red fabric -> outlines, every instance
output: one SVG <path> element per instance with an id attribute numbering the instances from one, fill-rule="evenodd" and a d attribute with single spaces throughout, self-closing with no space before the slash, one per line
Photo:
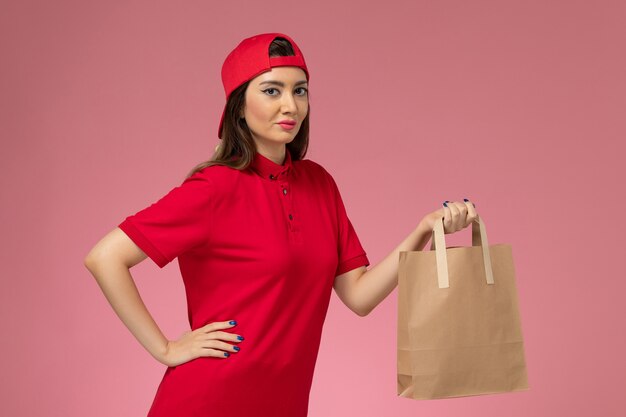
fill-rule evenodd
<path id="1" fill-rule="evenodd" d="M 323 326 L 335 276 L 370 263 L 350 221 L 335 181 L 323 167 L 310 160 L 292 161 L 288 151 L 284 163 L 280 165 L 257 153 L 251 167 L 242 171 L 222 166 L 208 167 L 188 178 L 152 205 L 126 218 L 118 226 L 161 268 L 177 257 L 186 292 L 190 326 L 193 330 L 215 321 L 237 320 L 238 324 L 226 331 L 243 336 L 245 340 L 235 344 L 242 349 L 226 358 L 202 357 L 166 370 L 149 412 L 148 417 L 227 415 L 231 417 L 269 416 L 276 417 L 303 417 L 307 415 L 309 394 Z"/>

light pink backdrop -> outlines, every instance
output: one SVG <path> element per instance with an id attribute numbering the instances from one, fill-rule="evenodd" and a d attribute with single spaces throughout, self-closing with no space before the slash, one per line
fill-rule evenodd
<path id="1" fill-rule="evenodd" d="M 350 313 L 333 292 L 311 394 L 310 416 L 612 416 L 623 415 L 626 366 L 624 244 L 623 144 L 626 132 L 626 9 L 623 1 L 406 1 L 371 2 L 356 1 L 300 2 L 167 2 L 25 1 L 3 2 L 0 10 L 2 177 L 2 264 L 1 280 L 2 365 L 0 416 L 145 416 L 165 368 L 144 350 L 116 316 L 82 261 L 95 243 L 126 216 L 150 204 L 179 183 L 193 165 L 210 157 L 224 100 L 220 74 L 223 58 L 240 40 L 255 33 L 275 31 L 289 33 L 302 47 L 311 72 L 311 145 L 307 157 L 324 165 L 337 179 L 352 221 L 373 264 L 377 263 L 402 240 L 425 214 L 439 208 L 442 200 L 472 199 L 486 223 L 491 243 L 510 243 L 513 247 L 531 391 L 433 401 L 414 401 L 396 397 L 396 290 L 365 319 Z M 132 270 L 142 296 L 164 333 L 173 340 L 188 327 L 184 294 L 176 260 L 162 271 L 148 260 Z M 449 245 L 470 245 L 469 229 L 447 237 Z"/>

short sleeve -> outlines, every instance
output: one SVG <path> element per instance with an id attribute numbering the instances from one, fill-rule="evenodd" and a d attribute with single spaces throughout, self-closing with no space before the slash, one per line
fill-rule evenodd
<path id="1" fill-rule="evenodd" d="M 214 191 L 212 182 L 200 173 L 196 172 L 151 205 L 125 218 L 118 226 L 123 231 L 161 268 L 183 253 L 206 241 L 210 233 L 211 225 L 211 206 L 213 199 Z"/>
<path id="2" fill-rule="evenodd" d="M 346 209 L 337 185 L 332 176 L 328 172 L 328 177 L 331 183 L 333 199 L 336 208 L 338 224 L 338 266 L 334 276 L 337 276 L 361 266 L 369 266 L 370 264 L 365 251 L 362 246 L 351 222 L 347 215 Z"/>

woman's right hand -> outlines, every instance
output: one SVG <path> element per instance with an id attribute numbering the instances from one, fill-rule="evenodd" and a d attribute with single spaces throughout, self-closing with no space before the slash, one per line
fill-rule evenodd
<path id="1" fill-rule="evenodd" d="M 213 322 L 192 331 L 186 331 L 178 340 L 168 341 L 166 350 L 160 362 L 170 367 L 176 366 L 200 357 L 213 357 L 227 359 L 231 352 L 236 353 L 240 348 L 224 341 L 240 343 L 239 335 L 228 332 L 222 331 L 222 329 L 228 329 L 233 327 L 237 324 L 230 324 L 230 320 L 222 322 Z"/>

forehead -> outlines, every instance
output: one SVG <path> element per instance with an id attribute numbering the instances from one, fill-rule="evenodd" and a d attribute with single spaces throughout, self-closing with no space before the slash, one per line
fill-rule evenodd
<path id="1" fill-rule="evenodd" d="M 272 67 L 271 70 L 265 72 L 259 75 L 252 80 L 253 83 L 259 84 L 265 81 L 279 81 L 288 84 L 295 84 L 301 81 L 306 81 L 306 73 L 301 68 L 293 66 Z"/>

